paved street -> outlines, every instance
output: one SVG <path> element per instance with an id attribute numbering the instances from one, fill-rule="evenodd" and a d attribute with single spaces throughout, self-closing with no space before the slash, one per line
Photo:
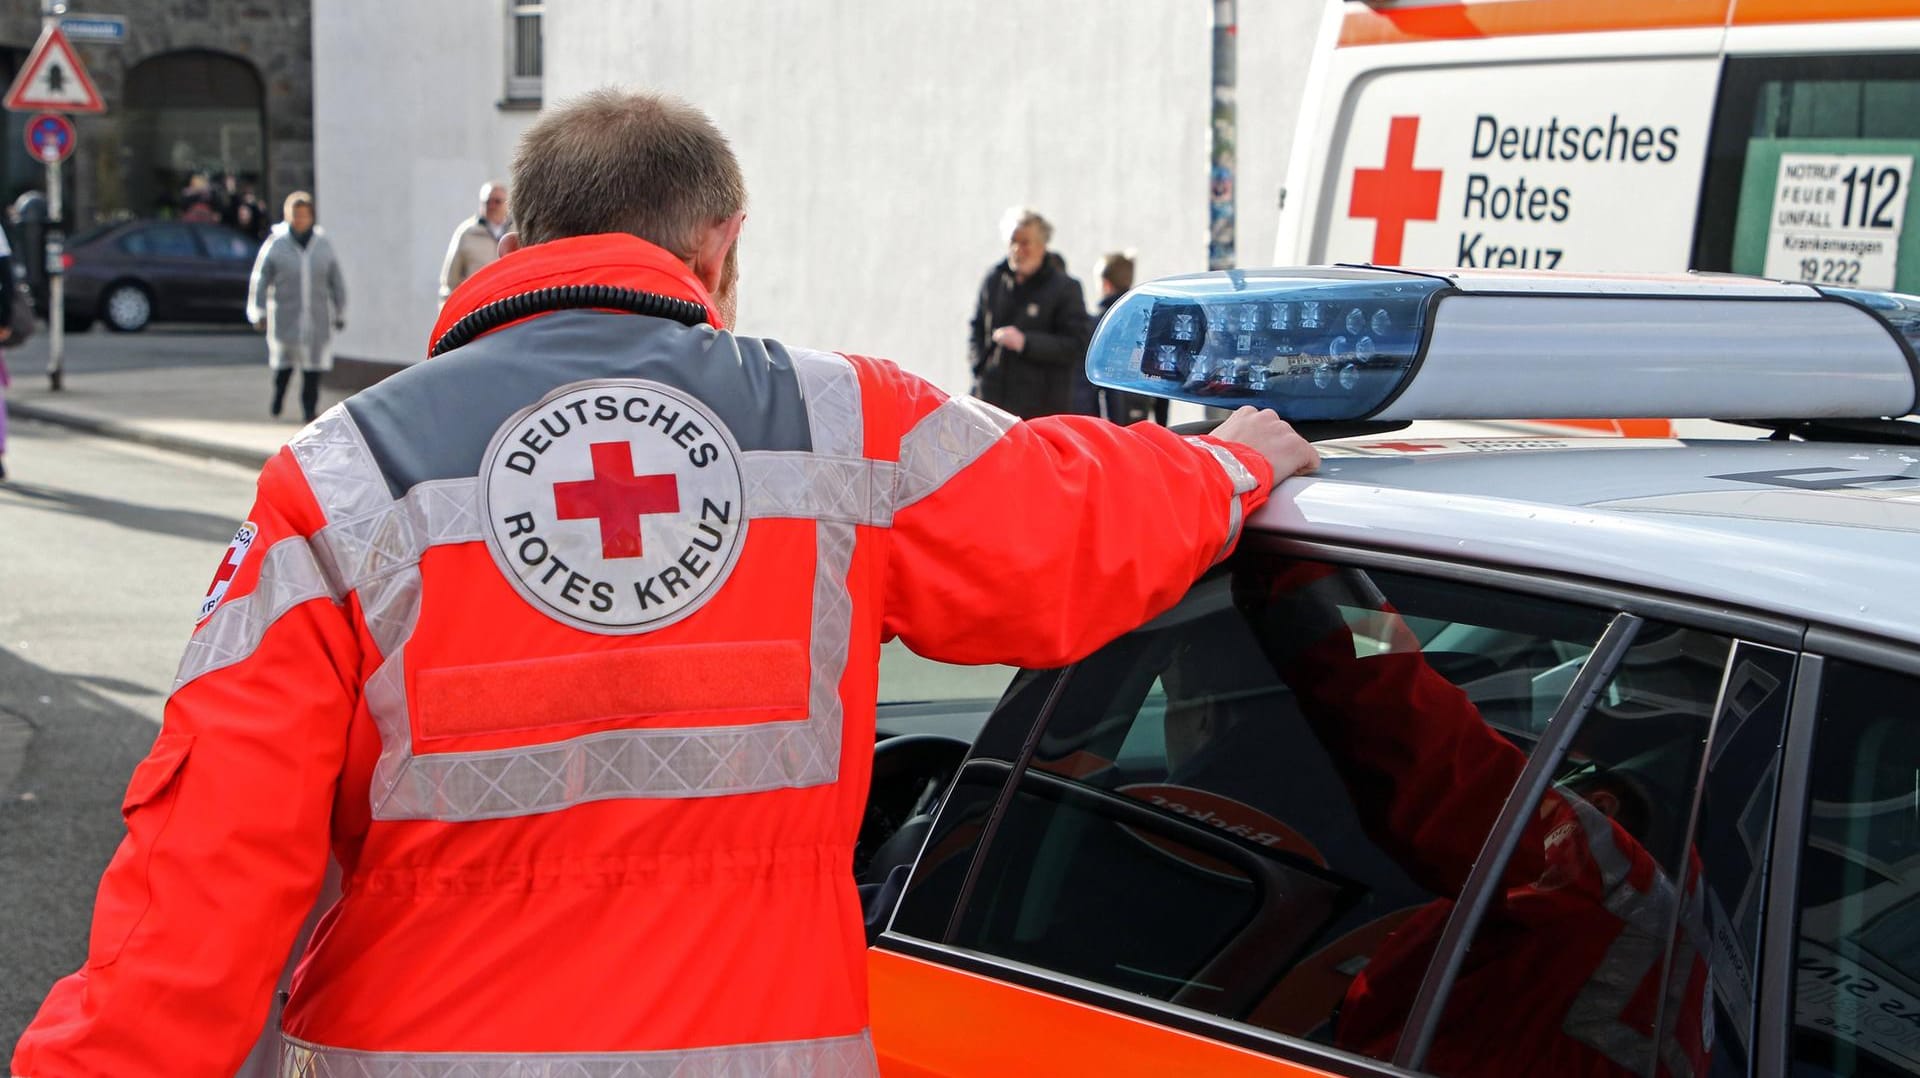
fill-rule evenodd
<path id="1" fill-rule="evenodd" d="M 121 833 L 118 805 L 128 774 L 153 740 L 162 702 L 212 568 L 251 501 L 252 471 L 23 422 L 14 428 L 8 448 L 9 481 L 0 485 L 0 970 L 0 1046 L 10 1046 L 53 979 L 82 962 L 94 886 Z"/>

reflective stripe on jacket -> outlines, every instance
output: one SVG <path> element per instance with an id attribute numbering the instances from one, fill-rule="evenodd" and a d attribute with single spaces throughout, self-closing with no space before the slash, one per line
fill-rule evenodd
<path id="1" fill-rule="evenodd" d="M 322 416 L 266 467 L 241 566 L 190 642 L 159 741 L 128 792 L 128 838 L 103 881 L 88 967 L 59 983 L 15 1053 L 16 1074 L 136 1073 L 163 1058 L 171 1074 L 230 1074 L 264 1021 L 272 983 L 317 892 L 329 852 L 342 864 L 343 891 L 308 943 L 283 1019 L 287 1075 L 591 1073 L 868 1073 L 864 936 L 850 862 L 867 795 L 880 642 L 896 636 L 935 660 L 1052 666 L 1074 660 L 1171 605 L 1231 544 L 1270 484 L 1263 460 L 1213 442 L 1071 418 L 1023 424 L 976 400 L 953 398 L 884 361 L 797 349 L 637 315 L 573 310 L 528 318 L 385 381 Z M 545 243 L 494 263 L 454 294 L 442 323 L 505 295 L 557 283 L 606 283 L 708 299 L 684 265 L 630 236 Z"/>

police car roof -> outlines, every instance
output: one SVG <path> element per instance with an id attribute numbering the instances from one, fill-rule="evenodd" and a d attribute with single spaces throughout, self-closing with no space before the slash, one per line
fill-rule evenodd
<path id="1" fill-rule="evenodd" d="M 1920 636 L 1920 447 L 1815 442 L 1592 439 L 1424 439 L 1410 435 L 1323 444 L 1324 465 L 1314 476 L 1287 482 L 1249 522 L 1249 529 L 1301 540 L 1424 555 L 1655 592 L 1912 643 Z"/>

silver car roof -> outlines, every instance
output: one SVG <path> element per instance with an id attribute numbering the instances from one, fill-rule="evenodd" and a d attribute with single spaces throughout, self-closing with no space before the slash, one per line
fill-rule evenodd
<path id="1" fill-rule="evenodd" d="M 1920 447 L 1760 441 L 1640 441 L 1621 439 L 1409 438 L 1323 443 L 1324 463 L 1315 476 L 1287 481 L 1249 522 L 1249 528 L 1310 541 L 1351 545 L 1616 583 L 1920 644 Z"/>

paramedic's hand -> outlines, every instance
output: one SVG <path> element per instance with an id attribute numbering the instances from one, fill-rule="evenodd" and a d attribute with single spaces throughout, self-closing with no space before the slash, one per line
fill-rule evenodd
<path id="1" fill-rule="evenodd" d="M 1215 439 L 1243 444 L 1266 458 L 1272 467 L 1276 482 L 1292 476 L 1307 474 L 1319 466 L 1320 460 L 1317 450 L 1287 423 L 1271 411 L 1243 405 L 1210 433 Z"/>
<path id="2" fill-rule="evenodd" d="M 1024 352 L 1026 340 L 1023 331 L 1013 326 L 1005 326 L 994 330 L 991 335 L 992 342 L 1014 352 Z"/>

